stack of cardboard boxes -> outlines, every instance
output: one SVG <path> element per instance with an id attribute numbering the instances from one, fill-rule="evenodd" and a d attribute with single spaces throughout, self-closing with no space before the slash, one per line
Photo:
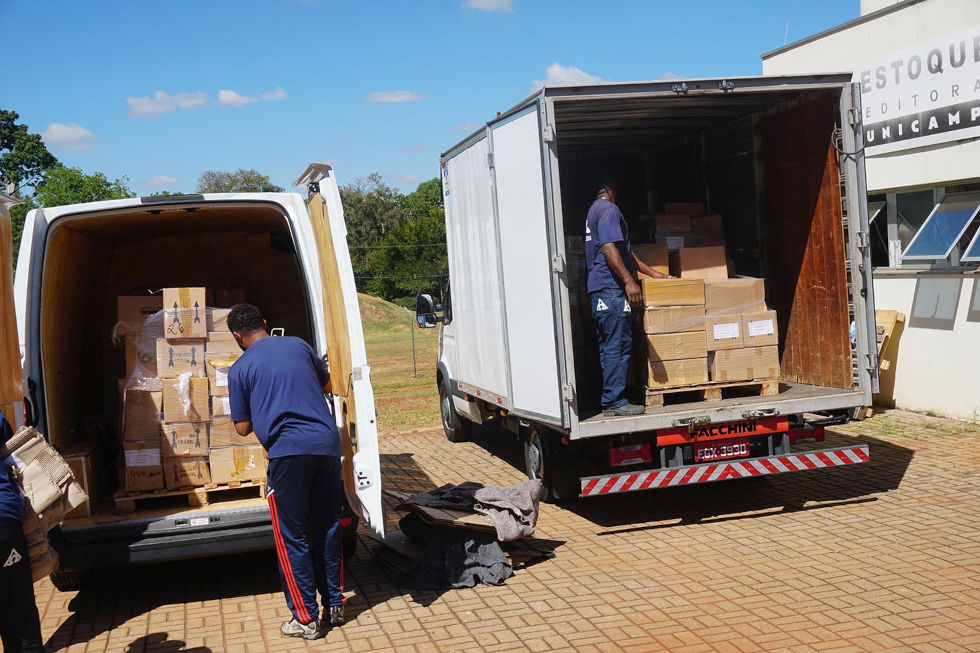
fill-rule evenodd
<path id="1" fill-rule="evenodd" d="M 227 371 L 241 352 L 225 325 L 229 309 L 207 308 L 207 291 L 203 288 L 166 288 L 161 299 L 118 297 L 120 321 L 133 318 L 135 306 L 141 315 L 154 308 L 158 311 L 126 329 L 127 350 L 126 379 L 119 383 L 123 388 L 122 433 L 124 458 L 123 488 L 128 492 L 186 488 L 265 478 L 265 461 L 262 448 L 254 434 L 245 439 L 238 436 L 230 419 L 227 397 Z M 241 292 L 230 294 L 224 301 L 241 301 Z M 149 342 L 155 345 L 151 356 Z"/>

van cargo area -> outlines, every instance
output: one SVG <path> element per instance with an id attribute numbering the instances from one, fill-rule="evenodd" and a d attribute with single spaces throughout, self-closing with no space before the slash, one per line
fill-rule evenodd
<path id="1" fill-rule="evenodd" d="M 257 518 L 268 522 L 266 503 L 257 491 L 232 490 L 210 493 L 208 505 L 195 507 L 185 496 L 164 497 L 135 502 L 135 510 L 119 513 L 111 498 L 119 484 L 120 434 L 120 381 L 125 375 L 125 348 L 113 343 L 112 334 L 117 318 L 117 296 L 140 295 L 166 287 L 195 287 L 245 289 L 247 301 L 261 307 L 270 325 L 311 342 L 312 328 L 308 291 L 293 244 L 293 238 L 281 207 L 267 202 L 211 202 L 194 204 L 147 205 L 58 218 L 49 227 L 41 274 L 39 328 L 43 394 L 32 398 L 42 417 L 41 427 L 60 451 L 93 440 L 101 445 L 101 464 L 90 482 L 100 484 L 103 500 L 91 516 L 67 521 L 61 535 L 84 540 L 88 528 L 94 537 L 105 538 L 107 533 L 96 526 L 112 523 L 118 526 L 143 522 L 138 529 L 157 531 L 188 526 L 179 520 L 155 521 L 166 515 L 191 517 L 209 514 L 203 522 L 223 520 L 226 525 L 240 518 L 244 528 Z M 213 536 L 201 541 L 213 551 L 220 549 Z M 222 536 L 241 537 L 233 528 Z"/>
<path id="2" fill-rule="evenodd" d="M 648 408 L 647 415 L 635 419 L 637 428 L 661 414 L 682 419 L 684 409 L 707 410 L 787 402 L 798 407 L 779 408 L 780 413 L 800 412 L 815 399 L 829 409 L 862 404 L 863 394 L 848 328 L 855 318 L 850 286 L 843 180 L 835 140 L 840 121 L 840 88 L 785 92 L 774 89 L 725 95 L 677 94 L 667 97 L 562 98 L 553 102 L 564 236 L 582 239 L 586 212 L 595 197 L 594 180 L 599 170 L 612 175 L 617 183 L 617 203 L 631 224 L 633 243 L 656 242 L 653 222 L 638 218 L 664 212 L 666 203 L 703 203 L 705 215 L 721 215 L 732 273 L 765 279 L 767 304 L 777 313 L 780 372 L 779 393 L 769 396 L 743 396 L 685 405 L 685 394 L 666 395 L 667 406 Z M 601 386 L 589 306 L 571 320 L 578 415 L 583 436 L 623 429 L 622 419 L 602 418 L 597 404 Z M 572 297 L 586 278 L 569 274 L 568 292 Z"/>

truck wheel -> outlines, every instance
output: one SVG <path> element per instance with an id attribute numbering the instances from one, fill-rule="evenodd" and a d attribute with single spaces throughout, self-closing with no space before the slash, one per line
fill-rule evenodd
<path id="1" fill-rule="evenodd" d="M 82 571 L 55 571 L 50 574 L 50 579 L 55 588 L 60 591 L 65 592 L 76 591 L 80 589 L 85 573 Z"/>
<path id="2" fill-rule="evenodd" d="M 452 397 L 446 383 L 444 382 L 439 385 L 440 410 L 442 423 L 446 437 L 449 441 L 454 443 L 465 441 L 469 438 L 472 426 L 471 422 L 460 417 L 456 412 L 453 406 Z"/>
<path id="3" fill-rule="evenodd" d="M 549 443 L 545 442 L 545 436 L 536 428 L 532 427 L 523 430 L 522 439 L 524 451 L 525 468 L 529 479 L 538 479 L 542 481 L 540 500 L 549 503 L 554 503 L 559 500 L 578 496 L 574 486 L 578 479 L 574 473 L 574 469 L 566 469 L 566 464 L 571 465 L 574 461 L 566 460 L 551 453 Z"/>

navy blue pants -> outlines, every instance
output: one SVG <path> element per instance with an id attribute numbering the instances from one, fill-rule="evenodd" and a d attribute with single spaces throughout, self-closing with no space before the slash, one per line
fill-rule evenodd
<path id="1" fill-rule="evenodd" d="M 21 522 L 13 519 L 0 519 L 0 637 L 4 653 L 42 653 L 44 649 L 39 620 L 39 615 L 35 602 L 32 575 L 27 545 L 22 529 Z"/>
<path id="2" fill-rule="evenodd" d="M 324 607 L 343 604 L 343 568 L 341 522 L 343 485 L 340 458 L 335 456 L 303 455 L 269 459 L 267 499 L 271 515 L 281 580 L 287 604 L 296 620 L 305 624 L 320 616 L 316 595 L 318 591 Z"/>
<path id="3" fill-rule="evenodd" d="M 629 402 L 625 395 L 627 379 L 627 374 L 632 344 L 631 319 L 632 313 L 624 291 L 617 289 L 601 289 L 590 293 L 592 313 L 595 321 L 603 386 L 601 405 L 603 409 L 614 409 Z"/>

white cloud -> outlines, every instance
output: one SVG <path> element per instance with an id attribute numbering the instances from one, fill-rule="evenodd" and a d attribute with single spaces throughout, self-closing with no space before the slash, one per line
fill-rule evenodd
<path id="1" fill-rule="evenodd" d="M 403 151 L 407 153 L 422 153 L 426 151 L 426 146 L 422 144 L 414 144 L 416 145 L 411 145 L 404 148 L 403 147 Z"/>
<path id="2" fill-rule="evenodd" d="M 147 96 L 139 97 L 127 97 L 126 101 L 129 106 L 129 114 L 135 117 L 146 117 L 164 114 L 177 108 L 184 109 L 189 109 L 201 107 L 207 103 L 207 95 L 203 93 L 182 93 L 172 96 L 158 89 L 151 98 Z"/>
<path id="3" fill-rule="evenodd" d="M 483 126 L 484 125 L 480 123 L 470 122 L 462 122 L 454 125 L 453 128 L 454 130 L 463 131 L 473 131 Z"/>
<path id="4" fill-rule="evenodd" d="M 682 77 L 672 72 L 667 71 L 662 74 L 659 78 L 659 80 L 667 81 L 676 80 L 682 79 Z"/>
<path id="5" fill-rule="evenodd" d="M 219 106 L 242 106 L 261 101 L 276 101 L 286 99 L 285 91 L 278 86 L 273 90 L 262 94 L 258 96 L 248 96 L 242 95 L 233 90 L 223 89 L 218 91 L 217 98 Z"/>
<path id="6" fill-rule="evenodd" d="M 513 0 L 464 0 L 463 7 L 481 10 L 491 12 L 513 12 Z"/>
<path id="7" fill-rule="evenodd" d="M 426 94 L 403 90 L 396 91 L 374 92 L 365 97 L 363 101 L 378 103 L 400 103 L 417 101 L 426 97 Z"/>
<path id="8" fill-rule="evenodd" d="M 545 86 L 574 86 L 589 85 L 608 81 L 603 78 L 589 74 L 578 68 L 573 66 L 563 66 L 557 63 L 554 63 L 546 68 L 546 77 L 542 80 L 532 80 L 533 90 L 538 90 Z"/>
<path id="9" fill-rule="evenodd" d="M 41 135 L 45 144 L 55 149 L 66 151 L 88 151 L 94 149 L 96 137 L 91 131 L 75 123 L 64 124 L 55 122 L 49 125 L 43 131 Z"/>
<path id="10" fill-rule="evenodd" d="M 164 175 L 157 175 L 144 180 L 143 180 L 142 184 L 147 187 L 152 188 L 159 188 L 177 183 L 179 180 L 175 177 Z"/>

